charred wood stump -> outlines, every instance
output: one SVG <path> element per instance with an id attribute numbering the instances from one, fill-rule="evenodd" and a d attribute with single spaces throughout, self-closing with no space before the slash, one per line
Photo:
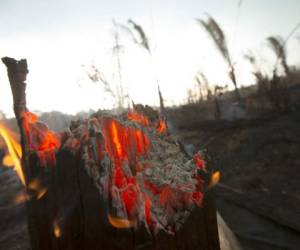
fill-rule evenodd
<path id="1" fill-rule="evenodd" d="M 148 249 L 191 249 L 220 250 L 213 194 L 207 187 L 209 175 L 205 168 L 205 162 L 199 153 L 190 159 L 175 140 L 166 131 L 166 124 L 155 115 L 149 117 L 145 114 L 131 112 L 124 116 L 115 117 L 101 112 L 96 113 L 89 119 L 72 123 L 68 132 L 54 133 L 32 113 L 27 110 L 25 94 L 27 67 L 26 60 L 17 61 L 10 58 L 1 59 L 7 67 L 10 82 L 14 99 L 15 112 L 21 133 L 23 154 L 22 161 L 28 198 L 27 205 L 29 233 L 33 250 L 47 250 Z"/>

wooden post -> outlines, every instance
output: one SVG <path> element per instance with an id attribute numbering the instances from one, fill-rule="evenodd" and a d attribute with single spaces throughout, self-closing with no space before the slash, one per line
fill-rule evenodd
<path id="1" fill-rule="evenodd" d="M 1 59 L 7 67 L 10 82 L 13 94 L 15 111 L 22 137 L 23 161 L 23 166 L 27 185 L 37 178 L 48 188 L 47 192 L 41 199 L 30 199 L 27 203 L 29 233 L 31 240 L 32 250 L 123 250 L 135 249 L 168 250 L 177 250 L 181 249 L 190 250 L 220 250 L 213 194 L 210 190 L 206 193 L 203 208 L 198 208 L 194 210 L 180 230 L 174 236 L 161 231 L 153 237 L 143 230 L 117 229 L 108 224 L 106 207 L 100 199 L 98 190 L 85 170 L 83 161 L 78 153 L 74 154 L 65 149 L 60 149 L 55 153 L 56 161 L 55 166 L 41 166 L 37 153 L 28 150 L 29 146 L 26 140 L 24 124 L 22 120 L 21 112 L 26 111 L 25 84 L 26 75 L 28 71 L 26 60 L 17 61 L 10 58 Z M 32 192 L 28 187 L 27 193 Z"/>

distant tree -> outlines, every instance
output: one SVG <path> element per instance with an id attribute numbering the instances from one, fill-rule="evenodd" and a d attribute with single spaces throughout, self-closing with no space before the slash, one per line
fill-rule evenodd
<path id="1" fill-rule="evenodd" d="M 235 88 L 236 97 L 238 102 L 241 103 L 241 99 L 237 83 L 234 66 L 233 65 L 229 52 L 226 40 L 224 33 L 218 24 L 212 17 L 208 16 L 208 20 L 206 21 L 205 21 L 201 19 L 197 19 L 198 23 L 205 29 L 214 42 L 221 55 L 222 55 L 227 64 L 229 68 L 229 76 L 233 83 Z"/>

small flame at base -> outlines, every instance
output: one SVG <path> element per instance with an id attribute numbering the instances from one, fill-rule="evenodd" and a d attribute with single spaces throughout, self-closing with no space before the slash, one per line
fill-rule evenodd
<path id="1" fill-rule="evenodd" d="M 109 214 L 108 215 L 108 220 L 111 225 L 116 228 L 122 229 L 127 228 L 132 228 L 136 227 L 136 222 L 132 220 L 130 220 L 119 218 L 114 217 Z"/>
<path id="2" fill-rule="evenodd" d="M 156 129 L 157 133 L 162 134 L 166 133 L 167 131 L 167 125 L 165 120 L 160 119 L 158 122 L 158 124 Z"/>
<path id="3" fill-rule="evenodd" d="M 20 160 L 22 156 L 22 150 L 20 144 L 16 140 L 17 136 L 7 128 L 0 122 L 0 136 L 2 137 L 7 149 L 8 153 L 4 157 L 2 161 L 3 165 L 9 167 L 13 167 L 17 174 L 24 187 L 25 185 L 25 179 L 22 168 Z M 43 197 L 47 191 L 47 188 L 43 187 L 39 179 L 35 179 L 29 183 L 28 187 L 35 192 L 35 196 L 37 200 Z M 14 203 L 17 204 L 23 203 L 31 199 L 33 197 L 23 191 L 16 195 Z"/>
<path id="4" fill-rule="evenodd" d="M 207 188 L 211 188 L 217 184 L 219 183 L 221 177 L 221 173 L 218 171 L 217 171 L 213 173 L 208 184 Z"/>
<path id="5" fill-rule="evenodd" d="M 23 191 L 20 191 L 16 196 L 14 199 L 14 204 L 17 205 L 21 204 L 22 203 L 26 202 L 30 199 L 28 194 Z"/>
<path id="6" fill-rule="evenodd" d="M 57 220 L 54 220 L 53 225 L 53 231 L 54 235 L 56 238 L 60 238 L 62 234 L 61 230 L 58 224 Z"/>
<path id="7" fill-rule="evenodd" d="M 147 117 L 142 114 L 139 113 L 134 110 L 128 112 L 127 117 L 128 119 L 137 123 L 146 127 L 148 127 L 150 123 Z"/>
<path id="8" fill-rule="evenodd" d="M 39 179 L 35 179 L 29 183 L 28 187 L 34 191 L 36 192 L 36 199 L 38 200 L 44 196 L 47 191 L 47 188 L 44 187 L 43 188 Z"/>

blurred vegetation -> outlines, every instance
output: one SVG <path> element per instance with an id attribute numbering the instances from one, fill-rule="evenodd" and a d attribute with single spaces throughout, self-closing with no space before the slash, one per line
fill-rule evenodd
<path id="1" fill-rule="evenodd" d="M 212 17 L 208 16 L 207 22 L 201 19 L 197 19 L 197 20 L 201 26 L 205 29 L 214 42 L 221 55 L 222 55 L 228 66 L 229 70 L 229 76 L 232 81 L 234 85 L 236 97 L 238 102 L 241 103 L 241 97 L 239 91 L 234 67 L 229 51 L 226 39 L 226 37 L 223 31 L 219 25 Z"/>
<path id="2" fill-rule="evenodd" d="M 100 85 L 101 89 L 113 103 L 112 108 L 113 112 L 125 112 L 134 101 L 129 96 L 123 88 L 121 63 L 120 54 L 124 47 L 121 42 L 123 36 L 129 36 L 133 43 L 142 48 L 151 59 L 151 65 L 149 65 L 149 69 L 156 79 L 156 83 L 158 88 L 158 95 L 152 98 L 159 100 L 161 109 L 166 109 L 164 115 L 170 119 L 173 123 L 180 127 L 188 126 L 188 124 L 198 124 L 204 121 L 213 120 L 227 120 L 231 121 L 239 119 L 255 119 L 267 115 L 284 113 L 293 111 L 300 104 L 300 70 L 299 66 L 288 65 L 288 56 L 286 50 L 286 46 L 289 40 L 295 33 L 300 26 L 300 23 L 291 31 L 286 39 L 279 36 L 270 36 L 266 38 L 267 44 L 276 57 L 276 59 L 272 68 L 272 72 L 265 72 L 257 57 L 251 50 L 243 58 L 248 61 L 252 68 L 252 73 L 255 80 L 255 84 L 247 87 L 239 87 L 237 80 L 235 68 L 228 46 L 226 36 L 220 25 L 213 17 L 207 15 L 207 19 L 195 19 L 197 21 L 212 40 L 217 50 L 223 58 L 228 68 L 229 77 L 235 90 L 229 90 L 231 87 L 223 83 L 214 84 L 210 82 L 205 72 L 200 69 L 196 73 L 194 77 L 194 86 L 187 89 L 187 96 L 186 103 L 179 106 L 165 107 L 164 102 L 165 101 L 160 88 L 155 70 L 155 63 L 152 59 L 154 51 L 151 45 L 150 39 L 142 25 L 130 19 L 124 25 L 113 20 L 114 34 L 113 55 L 117 62 L 117 71 L 118 79 L 108 79 L 99 67 L 93 64 L 89 66 L 85 66 L 85 72 L 88 82 L 92 82 Z M 85 112 L 75 115 L 66 115 L 56 111 L 41 114 L 40 118 L 48 124 L 51 129 L 57 130 L 63 130 L 67 128 L 71 121 L 85 117 L 92 112 Z M 15 131 L 17 126 L 12 119 L 7 120 Z M 1 113 L 0 117 L 5 120 L 5 114 Z"/>

